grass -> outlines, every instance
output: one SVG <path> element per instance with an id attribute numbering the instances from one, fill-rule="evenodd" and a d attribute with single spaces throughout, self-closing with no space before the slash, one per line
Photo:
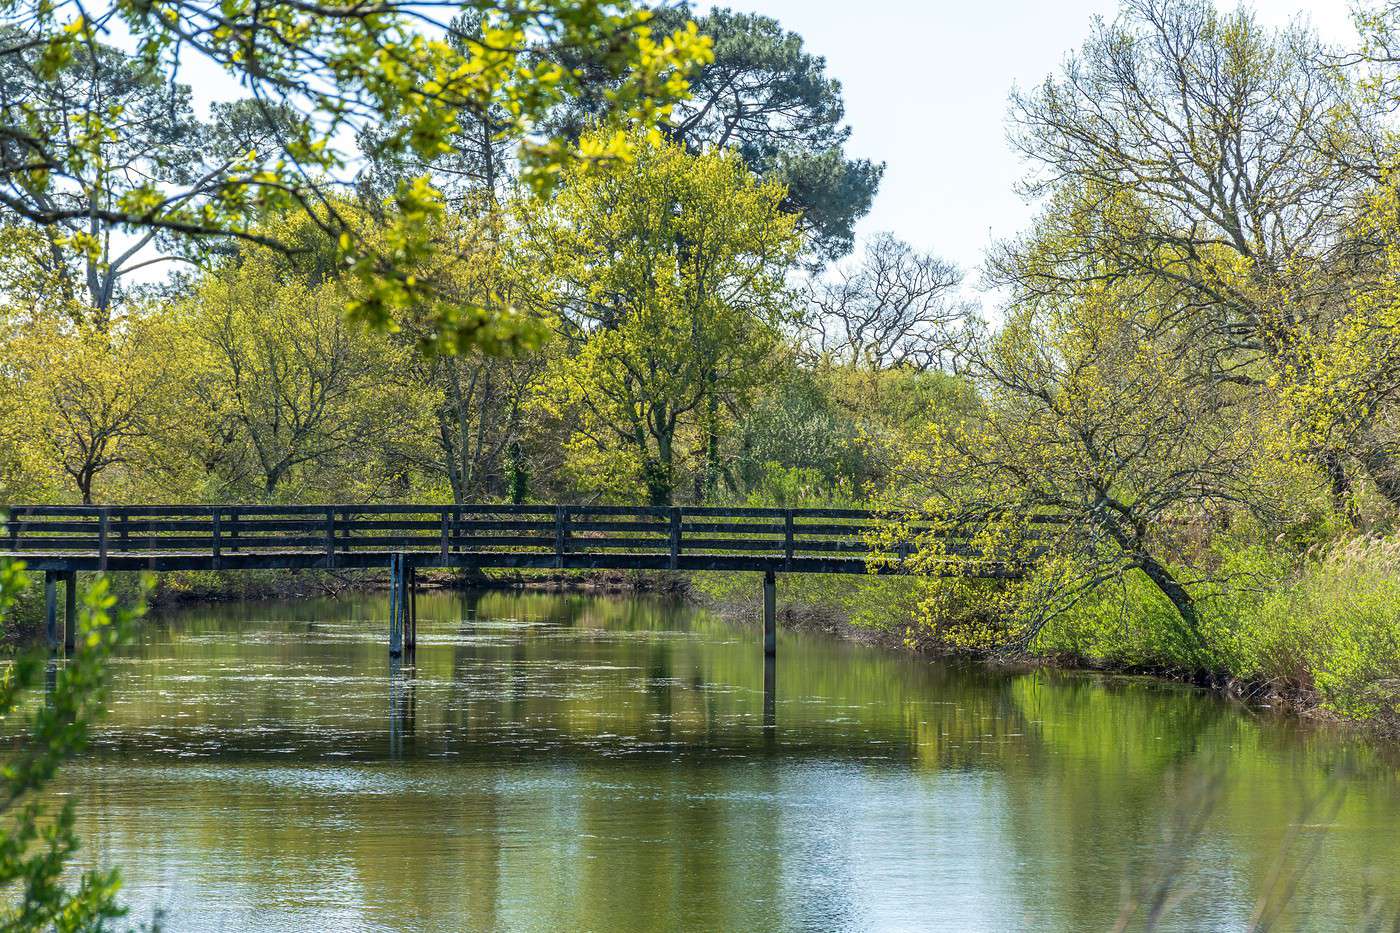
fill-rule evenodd
<path id="1" fill-rule="evenodd" d="M 1197 586 L 1211 666 L 1231 679 L 1252 685 L 1253 692 L 1285 697 L 1306 706 L 1316 706 L 1347 719 L 1400 724 L 1400 538 L 1355 537 L 1294 562 L 1257 546 L 1223 554 L 1217 582 Z M 1170 605 L 1144 580 L 1132 579 L 1107 587 L 1046 627 L 1033 647 L 1039 652 L 1114 666 L 1168 670 L 1185 665 L 1172 636 L 1176 626 Z"/>

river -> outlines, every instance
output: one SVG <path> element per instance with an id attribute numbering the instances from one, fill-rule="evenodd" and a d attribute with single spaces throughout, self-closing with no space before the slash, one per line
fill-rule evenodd
<path id="1" fill-rule="evenodd" d="M 145 621 L 140 638 L 117 662 L 109 711 L 89 752 L 66 770 L 63 787 L 76 795 L 84 861 L 120 867 L 130 919 L 176 931 L 541 930 L 1110 930 L 1127 898 L 1172 900 L 1161 930 L 1245 930 L 1260 909 L 1278 918 L 1274 929 L 1347 930 L 1400 910 L 1400 789 L 1394 751 L 1161 682 L 1045 672 L 986 672 L 810 634 L 781 633 L 773 688 L 767 692 L 758 633 L 697 610 L 643 598 L 429 592 L 420 596 L 420 643 L 414 661 L 392 668 L 385 647 L 386 602 L 380 596 L 205 606 Z"/>

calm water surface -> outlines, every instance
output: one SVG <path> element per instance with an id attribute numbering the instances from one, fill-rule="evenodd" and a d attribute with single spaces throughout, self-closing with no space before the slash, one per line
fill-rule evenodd
<path id="1" fill-rule="evenodd" d="M 1126 897 L 1170 876 L 1176 903 L 1165 929 L 1245 930 L 1261 899 L 1284 908 L 1278 929 L 1348 930 L 1400 905 L 1400 791 L 1395 754 L 1152 682 L 971 671 L 807 634 L 780 637 L 775 689 L 767 693 L 756 631 L 660 602 L 567 596 L 424 594 L 416 661 L 392 669 L 385 653 L 386 603 L 379 598 L 237 604 L 152 621 L 118 667 L 110 712 L 90 753 L 68 772 L 89 860 L 121 867 L 133 921 L 162 912 L 170 930 L 1110 930 Z"/>

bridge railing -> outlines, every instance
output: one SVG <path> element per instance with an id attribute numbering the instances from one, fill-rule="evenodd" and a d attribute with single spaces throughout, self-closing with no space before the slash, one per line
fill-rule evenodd
<path id="1" fill-rule="evenodd" d="M 575 505 L 393 505 L 66 506 L 16 505 L 0 508 L 7 516 L 0 544 L 7 551 L 138 553 L 149 551 L 231 553 L 277 550 L 323 551 L 328 554 L 394 550 L 452 553 L 501 550 L 563 554 L 584 551 L 621 550 L 652 554 L 750 553 L 798 558 L 811 555 L 856 555 L 868 552 L 868 536 L 878 527 L 879 515 L 867 510 Z"/>
<path id="2" fill-rule="evenodd" d="M 444 563 L 466 563 L 472 554 L 501 564 L 506 556 L 518 556 L 521 566 L 581 566 L 585 557 L 628 559 L 638 567 L 738 569 L 758 563 L 770 568 L 859 570 L 871 552 L 873 536 L 889 528 L 892 516 L 868 510 L 831 508 L 669 507 L 593 505 L 503 505 L 334 504 L 330 505 L 106 506 L 0 505 L 5 518 L 0 550 L 16 554 L 89 554 L 104 564 L 108 557 L 205 554 L 216 567 L 224 557 L 280 553 L 323 556 L 330 567 L 345 555 L 404 552 L 432 555 Z M 906 540 L 884 543 L 901 558 L 917 553 L 920 541 L 938 535 L 942 553 L 971 554 L 967 530 L 952 530 L 931 517 L 900 517 Z"/>

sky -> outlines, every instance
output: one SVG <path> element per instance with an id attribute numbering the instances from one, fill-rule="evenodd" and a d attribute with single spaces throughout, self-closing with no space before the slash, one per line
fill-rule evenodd
<path id="1" fill-rule="evenodd" d="M 848 153 L 886 162 L 885 176 L 871 212 L 858 228 L 859 235 L 889 230 L 918 248 L 956 262 L 974 279 L 987 245 L 1024 229 L 1035 212 L 1013 190 L 1026 168 L 1006 143 L 1007 100 L 1013 86 L 1028 88 L 1039 83 L 1088 37 L 1094 15 L 1113 16 L 1117 0 L 860 0 L 730 0 L 722 5 L 771 16 L 803 37 L 808 50 L 826 57 L 829 74 L 843 83 L 848 121 L 852 129 Z M 1251 6 L 1265 25 L 1286 25 L 1302 12 L 1326 42 L 1356 45 L 1347 0 L 1256 0 Z"/>

